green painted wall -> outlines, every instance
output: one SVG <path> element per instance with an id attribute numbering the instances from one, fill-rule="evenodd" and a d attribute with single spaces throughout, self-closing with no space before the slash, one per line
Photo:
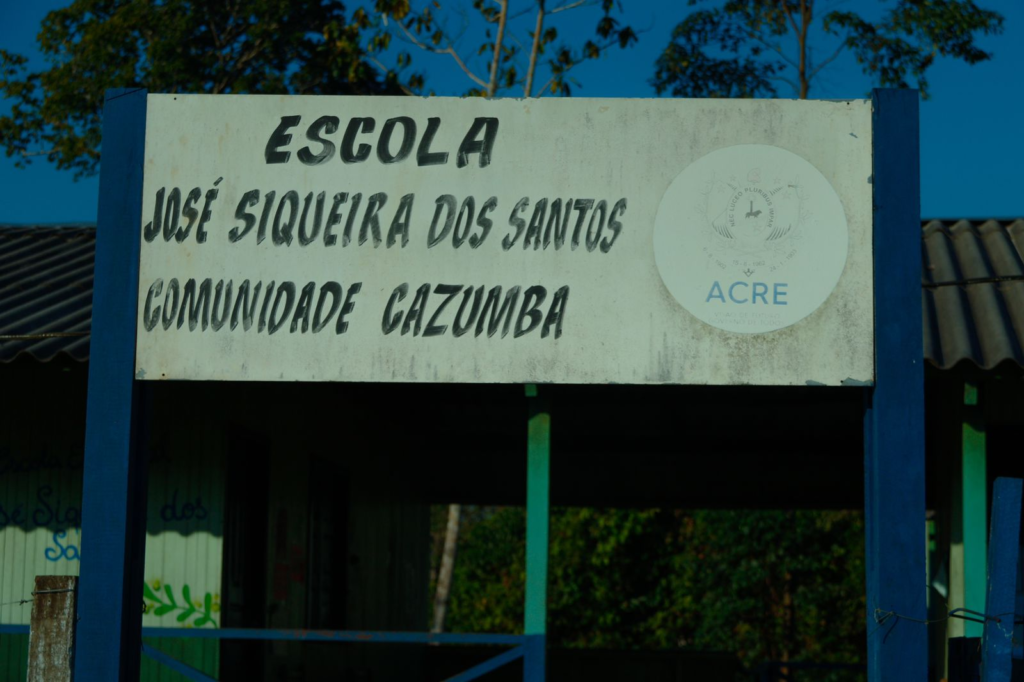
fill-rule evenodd
<path id="1" fill-rule="evenodd" d="M 0 635 L 0 678 L 3 682 L 12 681 L 24 682 L 27 678 L 28 635 Z"/>
<path id="2" fill-rule="evenodd" d="M 199 438 L 184 429 L 154 435 L 154 453 L 150 463 L 144 598 L 147 606 L 143 626 L 170 627 L 217 627 L 220 622 L 221 576 L 223 557 L 223 445 L 214 434 L 204 434 Z"/>
<path id="3" fill-rule="evenodd" d="M 62 398 L 48 393 L 49 404 L 29 400 L 6 403 L 0 418 L 0 624 L 29 624 L 32 604 L 11 603 L 30 597 L 36 575 L 78 575 L 82 551 L 89 552 L 87 539 L 83 550 L 80 526 L 82 471 L 82 433 L 70 418 L 54 421 Z M 224 443 L 200 424 L 192 423 L 191 428 L 153 433 L 147 522 L 146 581 L 144 626 L 183 627 L 219 627 L 223 549 Z M 162 640 L 152 644 L 215 677 L 219 670 L 219 645 L 216 641 Z M 5 635 L 0 637 L 0 682 L 23 682 L 26 676 L 27 635 Z M 142 679 L 151 682 L 183 678 L 146 659 Z"/>

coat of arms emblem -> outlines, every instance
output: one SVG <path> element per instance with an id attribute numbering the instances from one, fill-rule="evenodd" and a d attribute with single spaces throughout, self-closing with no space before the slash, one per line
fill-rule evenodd
<path id="1" fill-rule="evenodd" d="M 686 167 L 670 185 L 659 207 L 655 229 L 655 257 L 662 279 L 671 294 L 687 310 L 705 322 L 725 330 L 744 333 L 763 333 L 786 327 L 809 315 L 826 300 L 837 284 L 847 261 L 848 233 L 845 215 L 840 198 L 822 173 L 802 157 L 781 148 L 767 145 L 736 145 L 715 150 Z"/>
<path id="2" fill-rule="evenodd" d="M 800 236 L 802 188 L 799 177 L 785 177 L 773 170 L 766 173 L 765 169 L 754 167 L 745 172 L 717 174 L 708 179 L 701 209 L 705 223 L 709 256 L 749 277 L 768 268 L 776 271 L 792 258 Z"/>

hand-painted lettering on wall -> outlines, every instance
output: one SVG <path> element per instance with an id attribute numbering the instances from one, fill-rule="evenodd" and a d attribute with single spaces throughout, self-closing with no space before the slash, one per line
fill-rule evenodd
<path id="1" fill-rule="evenodd" d="M 0 445 L 0 476 L 16 474 L 26 474 L 46 470 L 58 470 L 81 471 L 83 464 L 84 449 L 80 447 L 72 449 L 68 452 L 55 452 L 49 451 L 44 444 L 41 450 L 27 455 L 16 455 Z"/>
<path id="2" fill-rule="evenodd" d="M 197 496 L 194 502 L 185 500 L 179 507 L 178 500 L 179 491 L 175 490 L 172 494 L 171 499 L 161 507 L 160 514 L 162 520 L 167 523 L 190 521 L 205 521 L 208 517 L 208 512 L 202 501 L 201 496 Z"/>
<path id="3" fill-rule="evenodd" d="M 44 556 L 48 561 L 57 562 L 61 560 L 76 561 L 80 561 L 80 529 L 75 527 L 74 532 L 75 537 L 73 542 L 68 538 L 69 531 L 59 531 L 52 534 L 51 541 L 54 546 L 49 548 L 49 546 L 44 549 Z"/>
<path id="4" fill-rule="evenodd" d="M 62 501 L 59 494 L 55 493 L 52 485 L 45 484 L 37 488 L 34 503 L 14 502 L 0 502 L 0 530 L 10 525 L 28 528 L 33 526 L 63 529 L 80 525 L 81 512 L 79 507 Z"/>

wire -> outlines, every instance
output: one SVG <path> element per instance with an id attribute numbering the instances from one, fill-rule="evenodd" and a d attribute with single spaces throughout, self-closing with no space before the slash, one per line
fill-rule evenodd
<path id="1" fill-rule="evenodd" d="M 880 609 L 875 609 L 875 621 L 880 625 L 893 616 L 898 620 L 905 620 L 928 625 L 946 621 L 955 616 L 948 614 L 942 617 L 933 619 L 919 619 L 899 614 L 893 611 L 883 611 Z M 879 614 L 883 614 L 880 619 Z"/>
<path id="2" fill-rule="evenodd" d="M 41 590 L 32 592 L 32 596 L 43 594 L 47 594 L 68 593 L 77 591 L 73 588 L 60 588 L 62 589 Z"/>
<path id="3" fill-rule="evenodd" d="M 30 598 L 22 599 L 22 600 L 0 603 L 0 607 L 12 605 L 23 605 L 33 601 L 34 600 Z"/>
<path id="4" fill-rule="evenodd" d="M 51 594 L 75 592 L 75 588 L 60 588 L 62 589 L 57 589 L 33 591 L 31 594 L 34 596 L 38 595 Z M 0 603 L 0 607 L 12 605 L 23 605 L 34 601 L 34 598 L 24 598 L 24 599 L 8 602 Z"/>
<path id="5" fill-rule="evenodd" d="M 928 625 L 944 622 L 952 618 L 961 619 L 984 624 L 988 622 L 994 622 L 999 629 L 1005 631 L 1001 624 L 1004 616 L 1016 616 L 1014 612 L 1003 613 L 993 616 L 980 612 L 964 608 L 958 608 L 950 610 L 942 617 L 931 619 L 921 619 L 908 616 L 892 611 L 886 611 L 877 607 L 873 615 L 878 626 L 870 632 L 868 638 L 872 637 L 877 631 L 881 629 L 890 618 L 894 618 L 893 627 L 900 619 L 916 623 Z M 1013 621 L 1014 625 L 1021 624 L 1021 621 Z M 964 614 L 970 614 L 981 617 L 977 618 Z"/>

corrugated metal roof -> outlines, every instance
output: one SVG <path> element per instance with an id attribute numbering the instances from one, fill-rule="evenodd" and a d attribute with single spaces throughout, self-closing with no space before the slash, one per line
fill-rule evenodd
<path id="1" fill-rule="evenodd" d="M 92 300 L 95 227 L 46 227 L 40 226 L 0 227 L 0 362 L 9 362 L 24 354 L 41 361 L 49 361 L 61 352 L 80 362 L 88 358 Z"/>
<path id="2" fill-rule="evenodd" d="M 1024 219 L 1011 220 L 929 221 L 923 225 L 923 275 L 924 357 L 934 365 L 945 370 L 965 361 L 987 370 L 1008 361 L 1024 368 Z M 79 362 L 88 358 L 95 236 L 94 227 L 0 227 L 0 362 L 8 362 L 23 354 L 45 362 L 62 352 Z"/>
<path id="3" fill-rule="evenodd" d="M 928 221 L 923 228 L 923 284 L 924 352 L 926 358 L 938 368 L 948 369 L 963 361 L 969 361 L 984 369 L 991 369 L 1004 362 L 1013 362 L 1024 367 L 1024 219 L 1013 220 L 961 221 Z"/>

